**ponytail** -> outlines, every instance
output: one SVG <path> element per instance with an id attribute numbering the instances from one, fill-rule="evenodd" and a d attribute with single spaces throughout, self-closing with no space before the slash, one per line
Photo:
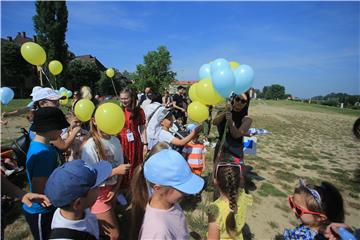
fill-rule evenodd
<path id="1" fill-rule="evenodd" d="M 104 148 L 101 142 L 101 137 L 98 132 L 98 130 L 92 119 L 89 120 L 90 130 L 86 140 L 83 143 L 81 147 L 91 138 L 92 138 L 95 144 L 96 150 L 99 160 L 103 160 L 106 159 L 106 156 Z"/>
<path id="2" fill-rule="evenodd" d="M 130 186 L 130 190 L 132 198 L 131 224 L 130 239 L 138 239 L 139 234 L 143 220 L 147 203 L 148 203 L 149 198 L 148 185 L 144 175 L 143 165 L 141 164 L 136 167 L 133 175 Z"/>

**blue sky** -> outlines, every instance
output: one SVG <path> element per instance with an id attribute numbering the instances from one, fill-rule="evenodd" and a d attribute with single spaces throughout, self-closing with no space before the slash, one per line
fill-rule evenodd
<path id="1" fill-rule="evenodd" d="M 360 2 L 67 2 L 69 14 L 66 40 L 69 45 L 69 49 L 77 55 L 90 54 L 97 57 L 106 67 L 114 67 L 123 70 L 134 71 L 137 64 L 142 63 L 144 55 L 149 51 L 154 50 L 160 45 L 166 45 L 172 56 L 172 70 L 176 72 L 178 80 L 197 80 L 201 65 L 217 58 L 223 58 L 252 66 L 256 74 L 254 87 L 262 89 L 263 86 L 277 83 L 285 86 L 287 92 L 300 97 L 309 97 L 317 95 L 324 95 L 331 92 L 345 92 L 351 94 L 360 94 L 359 59 L 359 36 Z M 1 37 L 16 36 L 17 32 L 25 31 L 29 37 L 34 35 L 32 17 L 35 13 L 34 2 L 7 2 L 1 1 Z"/>

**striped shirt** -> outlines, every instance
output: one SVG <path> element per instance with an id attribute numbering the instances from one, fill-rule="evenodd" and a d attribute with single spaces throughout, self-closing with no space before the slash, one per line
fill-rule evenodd
<path id="1" fill-rule="evenodd" d="M 200 143 L 195 143 L 197 144 L 191 143 L 187 143 L 183 149 L 183 153 L 187 154 L 186 155 L 186 158 L 191 168 L 202 168 L 203 166 L 203 157 L 206 152 L 206 150 L 204 144 Z"/>

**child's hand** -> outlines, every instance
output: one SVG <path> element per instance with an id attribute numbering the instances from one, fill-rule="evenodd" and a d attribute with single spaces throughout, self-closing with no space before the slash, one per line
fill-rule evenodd
<path id="1" fill-rule="evenodd" d="M 114 169 L 117 175 L 125 175 L 127 173 L 131 166 L 131 164 L 122 164 L 120 165 Z"/>
<path id="2" fill-rule="evenodd" d="M 30 207 L 32 206 L 32 202 L 40 202 L 43 207 L 47 207 L 51 206 L 51 202 L 50 201 L 46 196 L 42 194 L 32 193 L 27 193 L 21 198 L 21 202 L 25 204 Z"/>
<path id="3" fill-rule="evenodd" d="M 347 225 L 343 223 L 330 223 L 332 224 L 328 225 L 324 233 L 324 235 L 327 239 L 332 240 L 342 239 L 341 238 L 337 233 L 337 229 L 340 228 L 350 229 L 351 228 Z"/>
<path id="4" fill-rule="evenodd" d="M 225 117 L 227 121 L 232 120 L 232 115 L 231 110 L 230 112 L 229 110 L 225 112 Z"/>
<path id="5" fill-rule="evenodd" d="M 76 135 L 81 131 L 81 127 L 77 126 L 78 127 L 74 127 L 71 131 Z"/>

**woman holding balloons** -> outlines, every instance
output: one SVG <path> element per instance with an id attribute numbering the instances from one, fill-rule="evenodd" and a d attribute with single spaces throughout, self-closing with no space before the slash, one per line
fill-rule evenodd
<path id="1" fill-rule="evenodd" d="M 128 88 L 124 88 L 120 93 L 120 100 L 122 104 L 125 115 L 125 125 L 121 132 L 120 131 L 119 137 L 124 153 L 124 159 L 125 163 L 130 163 L 131 167 L 129 172 L 126 177 L 125 175 L 120 188 L 128 188 L 135 169 L 139 164 L 142 164 L 144 152 L 147 152 L 147 144 L 148 146 L 145 130 L 145 123 L 146 123 L 144 111 L 138 106 L 136 106 L 137 100 L 136 92 Z"/>
<path id="2" fill-rule="evenodd" d="M 251 118 L 248 117 L 248 110 L 250 99 L 249 92 L 238 95 L 234 95 L 230 98 L 231 104 L 227 106 L 225 111 L 221 112 L 214 118 L 213 123 L 215 125 L 218 127 L 219 137 L 219 141 L 216 147 L 215 152 L 215 160 L 220 161 L 225 161 L 234 162 L 242 165 L 242 170 L 244 170 L 243 151 L 243 136 L 247 135 L 252 122 Z M 216 159 L 218 156 L 218 151 L 221 151 L 220 159 Z M 224 134 L 226 134 L 224 140 L 223 138 Z"/>

